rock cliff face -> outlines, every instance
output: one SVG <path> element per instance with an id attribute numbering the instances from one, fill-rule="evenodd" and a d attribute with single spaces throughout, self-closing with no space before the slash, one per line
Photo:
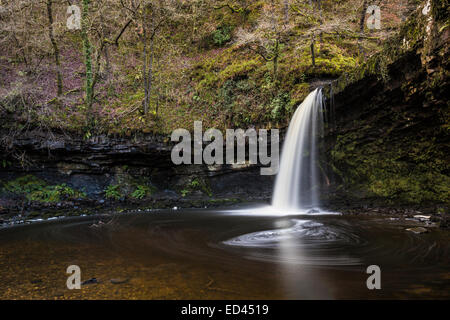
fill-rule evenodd
<path id="1" fill-rule="evenodd" d="M 65 181 L 77 188 L 85 187 L 87 193 L 93 195 L 100 194 L 109 182 L 113 182 L 113 177 L 116 171 L 125 166 L 131 167 L 136 174 L 143 175 L 149 175 L 155 170 L 170 171 L 170 148 L 160 137 L 150 136 L 138 140 L 109 138 L 104 136 L 93 138 L 89 140 L 84 140 L 77 137 L 70 137 L 63 135 L 56 135 L 50 136 L 36 132 L 31 132 L 26 135 L 14 140 L 10 148 L 17 152 L 24 152 L 23 164 L 16 160 L 8 160 L 10 165 L 2 171 L 3 175 L 15 175 L 28 172 L 47 176 L 56 182 Z"/>
<path id="2" fill-rule="evenodd" d="M 113 138 L 101 136 L 85 140 L 79 138 L 53 134 L 52 137 L 36 132 L 29 133 L 13 140 L 8 148 L 16 153 L 14 158 L 4 150 L 3 157 L 4 166 L 0 171 L 0 179 L 3 183 L 2 194 L 2 207 L 18 211 L 26 207 L 53 206 L 59 207 L 64 206 L 69 208 L 79 203 L 92 205 L 105 203 L 110 200 L 118 203 L 123 202 L 161 207 L 186 206 L 208 206 L 240 201 L 264 201 L 269 200 L 274 177 L 260 175 L 259 167 L 243 165 L 219 165 L 215 166 L 197 165 L 174 165 L 171 159 L 172 144 L 167 142 L 167 138 L 152 135 L 130 138 Z M 56 188 L 48 186 L 64 186 L 82 192 L 83 197 L 68 197 L 61 195 L 56 198 L 49 196 L 41 196 L 42 189 L 52 191 Z M 18 191 L 23 194 L 19 197 L 11 191 Z M 23 155 L 22 161 L 18 160 L 18 155 Z"/>
<path id="3" fill-rule="evenodd" d="M 420 7 L 414 16 L 406 22 L 398 36 L 390 41 L 380 55 L 370 58 L 362 68 L 344 79 L 346 86 L 335 95 L 335 127 L 331 126 L 327 134 L 328 162 L 334 173 L 334 183 L 330 201 L 336 203 L 342 202 L 348 204 L 356 203 L 411 204 L 423 205 L 430 203 L 447 206 L 450 198 L 450 165 L 448 159 L 450 152 L 449 125 L 448 79 L 449 67 L 449 36 L 447 7 L 441 1 L 429 1 L 431 7 L 428 11 Z"/>

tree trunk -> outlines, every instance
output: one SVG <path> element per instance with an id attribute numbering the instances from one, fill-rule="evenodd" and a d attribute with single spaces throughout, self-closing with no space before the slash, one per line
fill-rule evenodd
<path id="1" fill-rule="evenodd" d="M 363 7 L 361 12 L 360 23 L 360 33 L 363 34 L 364 34 L 364 25 L 366 13 L 367 7 L 367 0 L 364 0 L 363 3 Z"/>
<path id="2" fill-rule="evenodd" d="M 363 2 L 363 7 L 361 12 L 360 23 L 360 37 L 358 40 L 358 44 L 359 52 L 360 56 L 363 56 L 365 61 L 365 53 L 361 43 L 362 39 L 362 37 L 364 34 L 364 27 L 366 12 L 368 4 L 367 2 L 369 1 L 365 0 Z"/>
<path id="3" fill-rule="evenodd" d="M 195 39 L 195 35 L 197 30 L 197 26 L 196 24 L 197 20 L 196 13 L 197 15 L 196 4 L 194 1 L 192 4 L 192 8 L 193 24 L 191 38 L 191 42 L 193 43 Z"/>
<path id="4" fill-rule="evenodd" d="M 109 55 L 109 51 L 108 47 L 111 43 L 109 40 L 107 44 L 106 45 L 104 39 L 102 39 L 102 44 L 103 50 L 101 50 L 100 53 L 103 51 L 105 62 L 105 69 L 106 81 L 108 85 L 108 89 L 109 89 L 111 74 L 111 68 Z M 129 24 L 128 22 L 122 29 L 119 34 L 116 38 L 114 42 L 116 44 L 118 44 L 118 42 L 121 36 L 125 31 Z M 107 30 L 105 35 L 104 36 L 105 38 L 110 39 L 111 33 Z M 102 15 L 101 17 L 101 24 L 104 25 L 105 23 Z M 103 32 L 103 27 L 102 30 Z"/>
<path id="5" fill-rule="evenodd" d="M 153 35 L 150 39 L 150 58 L 148 74 L 147 79 L 147 93 L 148 93 L 147 97 L 147 101 L 146 103 L 147 107 L 147 111 L 148 113 L 148 108 L 150 105 L 150 98 L 152 89 L 153 71 L 154 51 L 154 33 Z"/>
<path id="6" fill-rule="evenodd" d="M 150 39 L 150 58 L 148 70 L 147 74 L 147 52 L 146 48 L 147 46 L 146 42 L 147 34 L 144 29 L 144 42 L 145 40 L 144 49 L 144 71 L 143 69 L 144 75 L 145 96 L 144 103 L 144 114 L 147 114 L 149 110 L 152 85 L 153 71 L 154 49 L 154 37 L 156 32 L 154 22 L 154 14 L 152 11 L 150 31 L 151 32 Z M 145 25 L 144 28 L 145 30 Z"/>
<path id="7" fill-rule="evenodd" d="M 273 61 L 273 66 L 274 80 L 276 83 L 277 79 L 278 67 L 279 47 L 279 41 L 278 39 L 276 40 L 275 53 Z"/>
<path id="8" fill-rule="evenodd" d="M 61 67 L 59 53 L 59 49 L 56 42 L 54 34 L 53 21 L 53 15 L 52 10 L 53 0 L 47 0 L 46 4 L 47 6 L 47 10 L 49 25 L 48 31 L 50 40 L 51 40 L 52 45 L 54 53 L 54 57 L 56 66 L 57 86 L 57 95 L 61 97 L 63 89 L 63 84 L 61 71 Z"/>
<path id="9" fill-rule="evenodd" d="M 147 29 L 145 25 L 145 18 L 143 15 L 142 19 L 143 29 L 143 38 L 142 36 L 143 42 L 143 67 L 142 71 L 144 90 L 145 94 L 143 104 L 144 114 L 147 114 L 148 110 L 148 103 L 147 105 L 148 98 L 147 100 L 148 95 L 147 76 Z"/>
<path id="10" fill-rule="evenodd" d="M 284 0 L 284 15 L 285 23 L 288 24 L 289 20 L 289 0 Z"/>
<path id="11" fill-rule="evenodd" d="M 88 37 L 88 32 L 87 28 L 88 26 L 88 22 L 89 8 L 90 0 L 83 0 L 82 7 L 82 22 L 81 20 L 82 30 L 81 35 L 82 35 L 84 55 L 86 74 L 85 87 L 85 91 L 86 95 L 85 100 L 89 115 L 91 115 L 91 111 L 93 102 L 93 83 L 92 60 L 92 47 Z"/>
<path id="12" fill-rule="evenodd" d="M 311 49 L 312 65 L 313 66 L 315 66 L 315 52 L 314 43 L 314 39 L 312 39 L 310 47 Z"/>
<path id="13" fill-rule="evenodd" d="M 320 19 L 322 24 L 322 0 L 317 0 L 318 5 L 319 9 Z"/>
<path id="14" fill-rule="evenodd" d="M 110 84 L 111 78 L 111 66 L 110 62 L 108 46 L 105 46 L 104 50 L 105 60 L 106 66 L 105 64 L 106 73 L 106 77 L 108 84 Z"/>

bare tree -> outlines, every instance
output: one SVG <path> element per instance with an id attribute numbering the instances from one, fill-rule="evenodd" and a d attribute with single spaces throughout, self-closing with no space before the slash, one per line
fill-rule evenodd
<path id="1" fill-rule="evenodd" d="M 368 2 L 367 0 L 363 0 L 362 9 L 361 13 L 359 26 L 360 36 L 358 40 L 358 44 L 359 54 L 365 57 L 365 53 L 361 43 L 362 39 L 362 38 L 364 35 L 364 26 L 367 8 L 368 6 Z"/>
<path id="2" fill-rule="evenodd" d="M 83 49 L 85 68 L 86 72 L 85 77 L 85 102 L 90 119 L 92 125 L 92 108 L 95 97 L 95 88 L 99 81 L 101 76 L 100 67 L 103 55 L 105 58 L 109 66 L 109 56 L 107 48 L 113 46 L 118 46 L 120 39 L 130 25 L 132 21 L 127 15 L 121 15 L 116 1 L 110 0 L 100 0 L 93 2 L 89 0 L 82 0 L 81 31 L 81 35 L 83 42 Z M 111 38 L 114 33 L 115 37 Z"/>
<path id="3" fill-rule="evenodd" d="M 42 26 L 47 27 L 48 22 L 43 21 L 41 13 L 42 5 L 41 0 L 25 0 L 21 1 L 15 1 L 7 2 L 2 8 L 3 21 L 0 25 L 4 38 L 0 38 L 0 43 L 18 60 L 22 61 L 25 65 L 28 71 L 32 71 L 37 67 L 48 52 L 48 47 L 46 42 L 42 40 Z"/>
<path id="4" fill-rule="evenodd" d="M 173 13 L 174 7 L 171 6 L 169 1 L 165 1 L 161 0 L 157 1 L 142 0 L 138 1 L 130 0 L 127 3 L 125 0 L 121 0 L 122 6 L 127 10 L 132 13 L 132 18 L 138 26 L 138 34 L 143 47 L 143 59 L 142 76 L 145 96 L 144 97 L 143 106 L 144 114 L 148 114 L 153 83 L 154 73 L 155 45 L 159 32 L 163 26 L 170 18 Z"/>
<path id="5" fill-rule="evenodd" d="M 92 59 L 92 47 L 91 42 L 89 38 L 89 22 L 90 4 L 90 0 L 83 0 L 82 3 L 81 29 L 81 34 L 83 42 L 83 46 L 84 60 L 86 72 L 85 79 L 85 102 L 88 109 L 90 115 L 93 101 L 93 97 L 94 89 L 93 82 Z"/>
<path id="6" fill-rule="evenodd" d="M 284 15 L 285 23 L 287 24 L 289 20 L 289 8 L 290 4 L 288 3 L 291 1 L 287 0 L 284 0 Z"/>
<path id="7" fill-rule="evenodd" d="M 282 40 L 281 33 L 281 21 L 284 20 L 282 12 L 279 11 L 274 0 L 272 0 L 266 7 L 258 22 L 258 26 L 251 31 L 244 30 L 242 27 L 237 32 L 237 44 L 247 48 L 260 56 L 266 61 L 271 61 L 273 65 L 273 79 L 276 83 L 278 76 L 278 61 L 281 53 L 280 46 Z"/>
<path id="8" fill-rule="evenodd" d="M 53 25 L 54 24 L 53 17 L 53 10 L 52 8 L 53 4 L 53 0 L 46 0 L 46 4 L 48 19 L 48 32 L 51 43 L 53 48 L 53 52 L 55 61 L 56 70 L 57 94 L 58 96 L 62 95 L 63 87 L 60 58 L 59 54 L 59 50 L 55 37 Z"/>
<path id="9" fill-rule="evenodd" d="M 250 12 L 249 8 L 253 1 L 249 0 L 226 0 L 228 1 L 223 1 L 219 4 L 214 6 L 214 10 L 219 10 L 224 8 L 229 10 L 231 13 L 236 14 L 240 14 L 242 18 L 241 22 L 244 22 Z M 199 0 L 202 1 L 204 0 Z M 287 1 L 289 0 L 284 0 Z"/>

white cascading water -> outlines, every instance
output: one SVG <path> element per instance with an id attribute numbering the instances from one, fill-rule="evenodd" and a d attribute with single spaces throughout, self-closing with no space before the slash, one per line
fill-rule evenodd
<path id="1" fill-rule="evenodd" d="M 276 179 L 272 202 L 272 207 L 276 209 L 291 210 L 300 210 L 317 209 L 319 205 L 319 180 L 318 157 L 318 137 L 322 135 L 323 131 L 323 119 L 324 104 L 323 100 L 322 89 L 316 89 L 308 95 L 301 105 L 297 108 L 289 125 L 282 151 L 279 171 Z"/>

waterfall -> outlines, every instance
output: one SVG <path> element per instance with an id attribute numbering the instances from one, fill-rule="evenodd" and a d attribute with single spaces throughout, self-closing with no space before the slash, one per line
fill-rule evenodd
<path id="1" fill-rule="evenodd" d="M 296 110 L 290 123 L 283 145 L 279 170 L 276 180 L 272 201 L 272 205 L 275 209 L 298 210 L 315 208 L 319 208 L 319 178 L 318 155 L 318 137 L 323 135 L 323 119 L 324 104 L 323 100 L 322 89 L 316 89 L 308 95 Z"/>

